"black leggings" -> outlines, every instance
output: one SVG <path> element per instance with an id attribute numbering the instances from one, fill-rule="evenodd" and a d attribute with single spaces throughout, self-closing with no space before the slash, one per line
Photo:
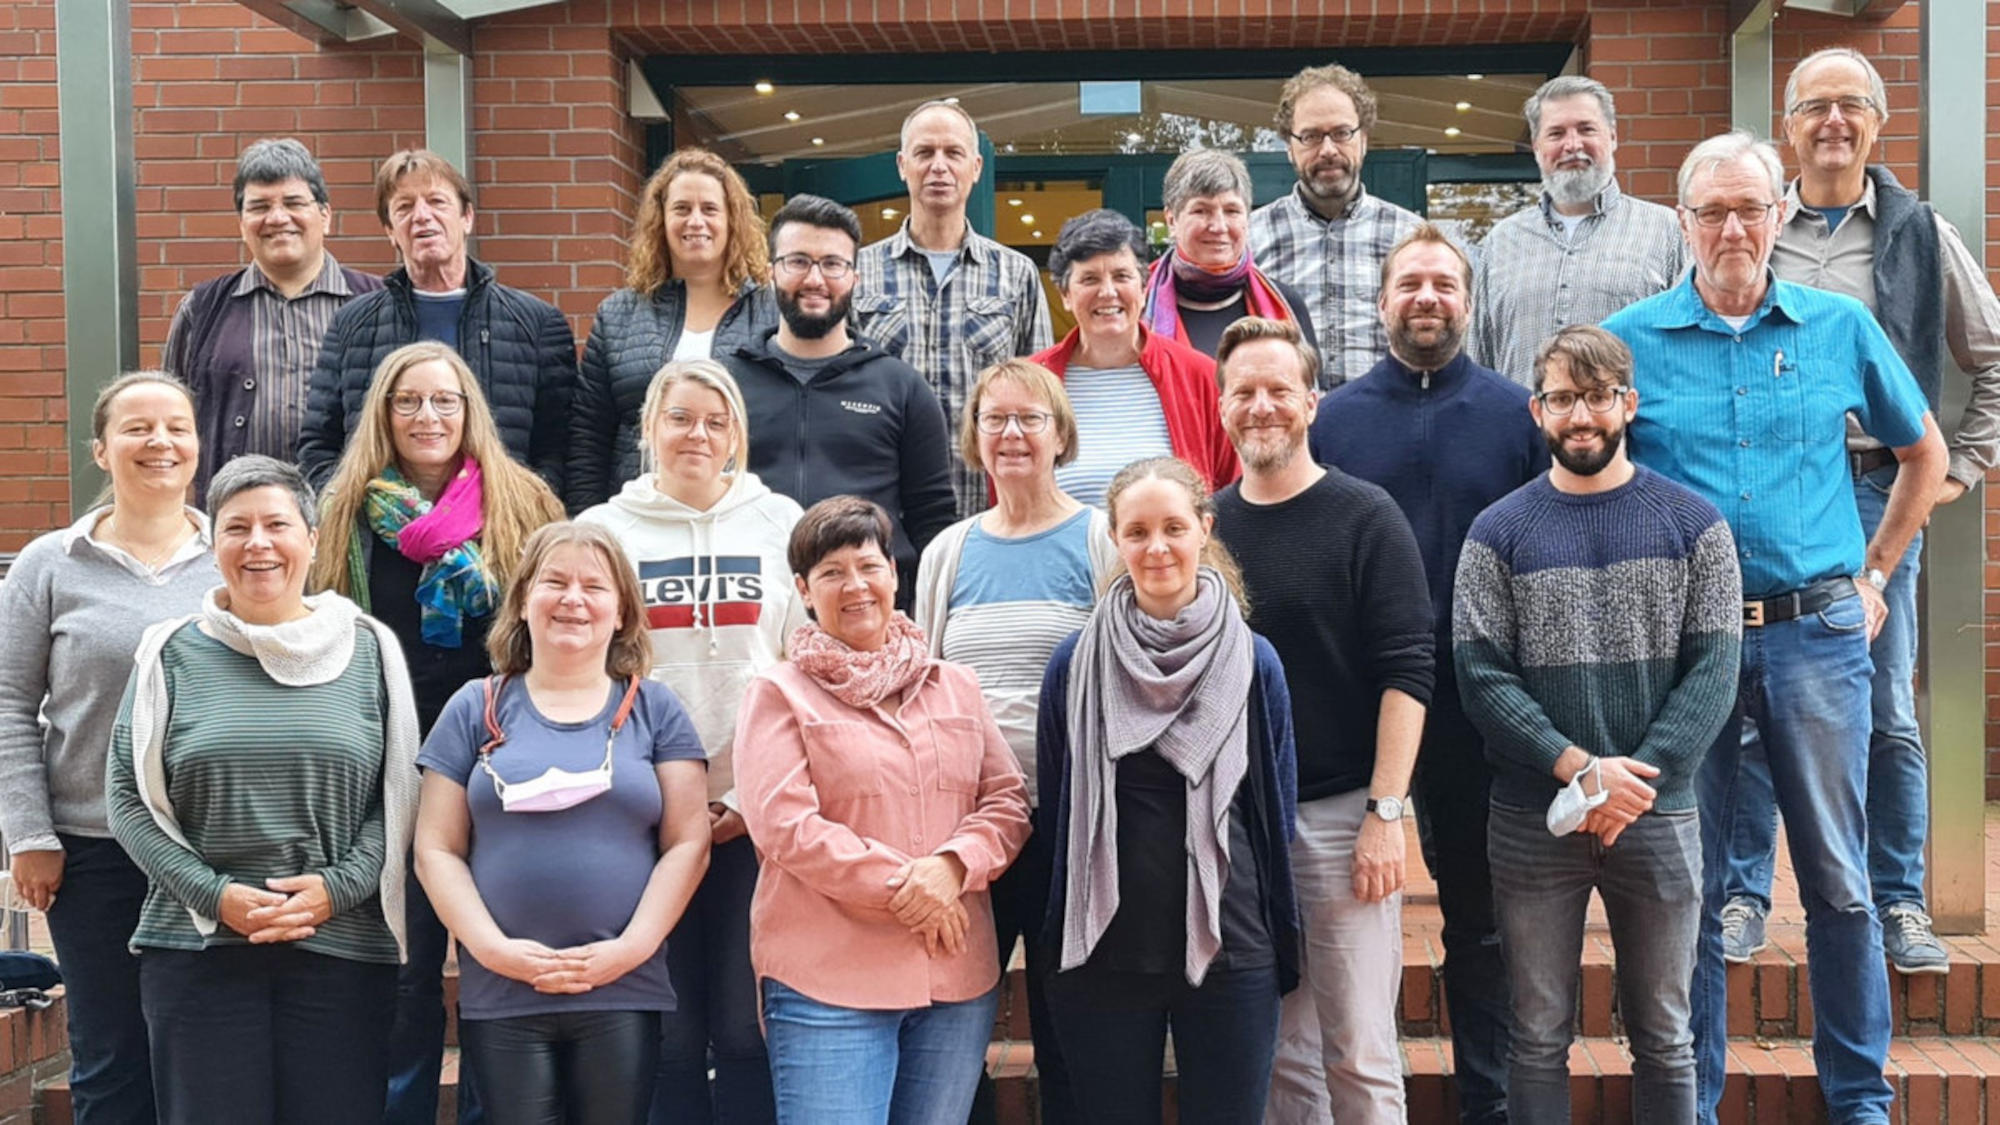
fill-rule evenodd
<path id="1" fill-rule="evenodd" d="M 464 1059 L 472 1068 L 487 1120 L 493 1125 L 636 1125 L 646 1119 L 659 1052 L 659 1013 L 648 1011 L 587 1011 L 460 1022 Z"/>

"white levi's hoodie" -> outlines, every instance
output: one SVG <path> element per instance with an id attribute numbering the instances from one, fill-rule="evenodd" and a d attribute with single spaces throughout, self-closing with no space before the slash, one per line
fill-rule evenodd
<path id="1" fill-rule="evenodd" d="M 788 567 L 786 546 L 803 509 L 788 497 L 771 491 L 753 473 L 738 471 L 721 499 L 708 511 L 697 510 L 656 489 L 650 471 L 626 483 L 619 494 L 577 517 L 614 533 L 638 572 L 653 649 L 652 678 L 670 687 L 685 707 L 708 754 L 708 799 L 736 808 L 731 751 L 739 704 L 753 677 L 784 659 L 786 639 L 807 617 Z"/>

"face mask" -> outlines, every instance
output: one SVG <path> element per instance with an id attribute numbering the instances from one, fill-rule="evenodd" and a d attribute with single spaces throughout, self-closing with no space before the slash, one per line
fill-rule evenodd
<path id="1" fill-rule="evenodd" d="M 479 751 L 479 763 L 488 773 L 503 810 L 510 813 L 529 813 L 561 811 L 583 803 L 610 790 L 613 778 L 613 751 L 617 735 L 628 717 L 637 696 L 639 680 L 634 676 L 608 730 L 604 758 L 596 768 L 584 771 L 572 771 L 551 767 L 535 778 L 506 783 L 492 767 L 492 752 L 506 740 L 498 725 L 495 708 L 500 688 L 493 682 L 498 679 L 504 686 L 504 677 L 495 676 L 486 681 L 486 722 L 491 738 Z"/>
<path id="2" fill-rule="evenodd" d="M 1546 824 L 1551 834 L 1558 837 L 1569 835 L 1579 830 L 1590 812 L 1603 804 L 1608 798 L 1608 793 L 1603 787 L 1598 771 L 1599 760 L 1593 757 L 1588 765 L 1574 775 L 1566 787 L 1558 793 L 1547 811 Z"/>

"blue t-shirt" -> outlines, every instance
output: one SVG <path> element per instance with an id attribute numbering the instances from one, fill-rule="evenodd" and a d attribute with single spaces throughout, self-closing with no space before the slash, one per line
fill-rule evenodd
<path id="1" fill-rule="evenodd" d="M 466 298 L 466 290 L 460 289 L 446 294 L 438 294 L 414 291 L 418 338 L 422 340 L 439 341 L 455 349 L 459 348 L 458 329 Z"/>
<path id="2" fill-rule="evenodd" d="M 475 886 L 498 927 L 510 937 L 534 940 L 557 949 L 615 938 L 630 921 L 660 854 L 658 838 L 664 803 L 654 763 L 672 760 L 706 760 L 703 748 L 679 700 L 663 685 L 647 679 L 614 745 L 611 789 L 566 810 L 534 813 L 504 811 L 488 771 L 477 765 L 478 748 L 485 743 L 483 680 L 465 684 L 449 701 L 418 756 L 418 765 L 465 785 L 471 820 L 469 864 Z M 520 677 L 506 681 L 495 714 L 506 740 L 492 755 L 491 765 L 503 782 L 528 782 L 552 766 L 579 772 L 593 770 L 603 761 L 609 725 L 627 687 L 622 682 L 609 689 L 603 712 L 586 722 L 559 723 L 541 716 Z M 651 958 L 617 981 L 579 995 L 547 995 L 483 968 L 471 955 L 461 959 L 461 1015 L 469 1019 L 494 1019 L 571 1011 L 674 1010 L 663 945 Z"/>

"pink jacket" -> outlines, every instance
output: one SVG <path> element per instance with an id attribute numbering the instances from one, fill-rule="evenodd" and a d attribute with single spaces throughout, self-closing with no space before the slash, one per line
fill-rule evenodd
<path id="1" fill-rule="evenodd" d="M 1031 829 L 1026 791 L 1016 760 L 986 707 L 974 672 L 959 665 L 934 660 L 925 678 L 904 696 L 863 712 L 835 698 L 788 662 L 766 670 L 752 682 L 740 706 L 735 743 L 736 777 L 742 812 L 763 861 L 751 911 L 751 955 L 757 977 L 771 977 L 821 1003 L 859 1009 L 909 1009 L 978 998 L 998 982 L 998 954 L 987 887 L 1016 857 Z M 950 852 L 967 868 L 963 903 L 970 919 L 965 952 L 931 958 L 922 938 L 891 915 L 889 879 L 910 859 Z"/>

